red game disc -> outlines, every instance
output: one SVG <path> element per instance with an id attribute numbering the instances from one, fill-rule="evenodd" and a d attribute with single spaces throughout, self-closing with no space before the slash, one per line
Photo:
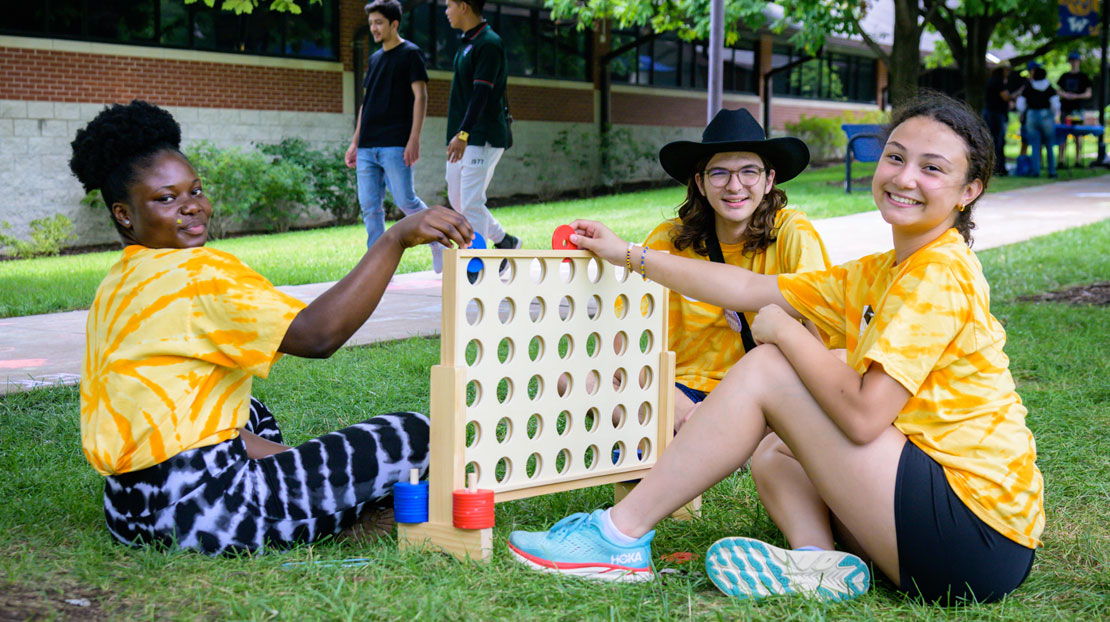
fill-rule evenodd
<path id="1" fill-rule="evenodd" d="M 557 250 L 577 250 L 578 247 L 569 240 L 570 236 L 575 233 L 574 229 L 569 225 L 564 224 L 557 227 L 554 231 L 552 239 L 552 249 Z"/>

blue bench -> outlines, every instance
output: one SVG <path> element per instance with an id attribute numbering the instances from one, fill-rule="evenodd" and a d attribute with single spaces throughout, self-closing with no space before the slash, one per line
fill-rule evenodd
<path id="1" fill-rule="evenodd" d="M 845 159 L 846 168 L 845 189 L 847 193 L 851 193 L 853 189 L 852 185 L 851 166 L 853 159 L 860 162 L 877 162 L 883 150 L 883 127 L 877 124 L 842 124 L 842 129 L 847 136 L 848 140 Z M 857 187 L 856 190 L 862 190 L 862 187 Z"/>

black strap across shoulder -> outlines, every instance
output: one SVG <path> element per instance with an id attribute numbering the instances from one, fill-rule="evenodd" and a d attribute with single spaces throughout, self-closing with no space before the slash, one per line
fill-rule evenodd
<path id="1" fill-rule="evenodd" d="M 755 341 L 747 321 L 745 314 L 741 312 L 737 312 L 741 328 L 740 333 L 745 352 L 749 352 L 756 347 Z M 710 260 L 717 263 L 725 263 L 722 251 L 714 229 L 711 228 L 706 244 Z"/>

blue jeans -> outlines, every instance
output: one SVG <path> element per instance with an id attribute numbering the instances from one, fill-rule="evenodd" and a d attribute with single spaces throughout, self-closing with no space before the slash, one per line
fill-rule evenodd
<path id="1" fill-rule="evenodd" d="M 413 168 L 405 165 L 403 157 L 404 147 L 357 148 L 357 177 L 358 193 L 362 216 L 368 235 L 367 248 L 383 234 L 385 226 L 383 203 L 385 190 L 388 189 L 395 203 L 404 214 L 408 215 L 427 208 L 426 204 L 415 194 Z"/>
<path id="2" fill-rule="evenodd" d="M 1042 157 L 1041 152 L 1042 146 L 1047 147 L 1047 166 L 1049 176 L 1056 176 L 1055 143 L 1055 125 L 1054 116 L 1051 109 L 1027 109 L 1025 125 L 1029 139 L 1029 143 L 1032 150 L 1032 176 L 1036 177 L 1040 175 Z"/>

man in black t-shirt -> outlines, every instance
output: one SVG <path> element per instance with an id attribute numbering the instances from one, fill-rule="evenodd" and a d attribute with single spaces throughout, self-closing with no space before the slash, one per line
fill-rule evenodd
<path id="1" fill-rule="evenodd" d="M 364 83 L 365 93 L 353 137 L 345 155 L 346 165 L 357 170 L 358 192 L 362 215 L 368 234 L 368 248 L 384 231 L 384 194 L 387 186 L 395 203 L 406 215 L 427 208 L 426 204 L 415 194 L 413 168 L 419 157 L 421 132 L 426 112 L 427 88 L 428 77 L 422 53 L 416 45 L 401 38 L 398 33 L 401 17 L 401 4 L 396 0 L 376 0 L 365 6 L 372 38 L 382 47 L 370 55 Z M 433 266 L 437 272 L 442 269 L 442 246 L 432 242 Z"/>
<path id="2" fill-rule="evenodd" d="M 1070 71 L 1061 75 L 1057 82 L 1059 95 L 1061 102 L 1061 117 L 1060 122 L 1072 125 L 1081 125 L 1083 121 L 1083 110 L 1092 93 L 1092 83 L 1089 77 L 1079 69 L 1081 57 L 1078 51 L 1071 51 L 1068 56 Z M 1063 162 L 1067 141 L 1066 135 L 1059 145 L 1059 160 Z M 1080 137 L 1075 136 L 1076 150 L 1076 165 L 1080 164 Z"/>

